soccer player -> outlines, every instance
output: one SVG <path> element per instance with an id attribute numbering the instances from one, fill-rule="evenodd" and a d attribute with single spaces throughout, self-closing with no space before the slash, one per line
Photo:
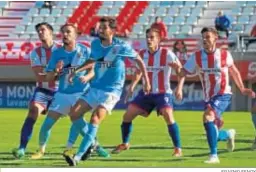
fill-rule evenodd
<path id="1" fill-rule="evenodd" d="M 29 104 L 29 111 L 27 116 L 21 129 L 20 144 L 19 148 L 13 149 L 13 153 L 14 157 L 18 158 L 22 158 L 25 154 L 25 150 L 29 141 L 32 136 L 33 129 L 36 122 L 40 114 L 45 114 L 52 100 L 55 93 L 58 88 L 58 83 L 55 79 L 48 82 L 45 76 L 40 75 L 40 73 L 43 73 L 44 69 L 48 63 L 50 59 L 52 53 L 57 47 L 53 40 L 53 28 L 49 23 L 44 22 L 36 25 L 35 29 L 42 44 L 42 45 L 34 49 L 30 55 L 31 66 L 36 78 L 36 88 L 32 97 Z"/>
<path id="2" fill-rule="evenodd" d="M 118 145 L 111 153 L 119 153 L 130 148 L 130 137 L 132 130 L 132 121 L 139 115 L 146 117 L 148 117 L 155 107 L 159 116 L 160 114 L 164 119 L 167 125 L 167 128 L 174 145 L 174 151 L 173 156 L 178 157 L 182 156 L 179 128 L 177 123 L 175 122 L 173 114 L 173 96 L 172 91 L 170 85 L 170 77 L 172 68 L 168 65 L 175 60 L 181 68 L 181 64 L 175 54 L 169 50 L 165 48 L 160 47 L 160 43 L 161 39 L 159 30 L 155 29 L 146 29 L 146 39 L 148 48 L 140 51 L 140 55 L 144 61 L 147 69 L 150 82 L 152 88 L 149 94 L 145 95 L 142 89 L 138 94 L 130 103 L 126 112 L 123 117 L 123 121 L 121 125 L 122 137 L 122 144 Z M 183 77 L 179 79 L 177 87 L 175 91 L 175 95 L 179 101 L 182 99 L 182 90 L 185 78 Z M 132 95 L 137 84 L 141 77 L 140 71 L 135 76 L 131 85 L 129 89 L 128 95 Z"/>
<path id="3" fill-rule="evenodd" d="M 188 73 L 192 73 L 197 72 L 201 80 L 202 85 L 205 98 L 205 111 L 203 115 L 203 120 L 207 138 L 210 150 L 210 154 L 209 159 L 204 162 L 207 163 L 220 163 L 217 153 L 217 143 L 218 139 L 223 140 L 228 139 L 228 145 L 230 150 L 234 149 L 234 131 L 230 132 L 226 130 L 222 130 L 218 131 L 217 127 L 221 127 L 222 124 L 221 119 L 222 114 L 227 108 L 231 101 L 231 87 L 229 83 L 229 72 L 233 78 L 235 83 L 243 95 L 246 95 L 251 97 L 255 97 L 255 93 L 250 89 L 245 88 L 243 83 L 239 72 L 233 61 L 233 59 L 229 51 L 222 49 L 216 48 L 216 42 L 218 38 L 218 34 L 215 28 L 206 27 L 201 30 L 203 45 L 203 49 L 196 52 L 192 55 L 178 73 L 179 76 L 184 76 Z M 171 65 L 175 68 L 180 68 L 175 61 Z"/>
<path id="4" fill-rule="evenodd" d="M 73 83 L 68 83 L 68 75 L 76 68 L 84 63 L 88 59 L 91 52 L 89 48 L 81 44 L 75 42 L 78 35 L 77 27 L 73 24 L 68 23 L 61 27 L 61 32 L 63 36 L 63 42 L 64 46 L 59 48 L 52 53 L 52 57 L 46 69 L 47 75 L 47 79 L 51 81 L 57 76 L 59 77 L 59 88 L 57 93 L 55 94 L 54 99 L 49 108 L 49 112 L 41 128 L 39 136 L 39 143 L 40 147 L 38 152 L 32 155 L 31 159 L 39 159 L 43 157 L 45 150 L 46 144 L 50 136 L 51 129 L 58 119 L 70 113 L 70 110 L 77 100 L 84 92 L 88 90 L 89 86 L 89 81 L 94 77 L 94 73 L 92 67 L 89 72 L 83 71 L 77 73 L 74 78 Z M 79 132 L 74 126 L 71 126 L 69 140 L 67 144 L 67 148 L 71 149 L 78 136 Z M 87 129 L 87 126 L 82 126 L 86 129 Z"/>
<path id="5" fill-rule="evenodd" d="M 80 98 L 71 110 L 70 116 L 73 123 L 81 132 L 84 132 L 83 138 L 78 151 L 75 156 L 72 152 L 68 151 L 64 152 L 64 156 L 67 162 L 71 166 L 75 166 L 80 161 L 82 156 L 91 144 L 97 132 L 99 126 L 102 121 L 111 111 L 119 100 L 124 85 L 125 77 L 125 66 L 124 59 L 127 57 L 135 61 L 142 73 L 143 78 L 145 81 L 144 86 L 144 90 L 147 94 L 150 89 L 149 81 L 144 63 L 138 54 L 126 43 L 114 37 L 116 26 L 116 19 L 104 17 L 100 19 L 99 33 L 99 37 L 92 42 L 91 47 L 91 60 L 87 62 L 79 69 L 76 72 L 83 70 L 95 64 L 95 78 L 92 80 L 90 90 Z M 83 118 L 83 114 L 91 110 L 94 109 L 88 126 L 88 130 L 84 131 L 82 127 L 86 124 Z"/>

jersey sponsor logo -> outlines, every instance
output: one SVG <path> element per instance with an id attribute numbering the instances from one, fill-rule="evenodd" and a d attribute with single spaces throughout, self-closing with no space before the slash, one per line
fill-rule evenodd
<path id="1" fill-rule="evenodd" d="M 147 67 L 146 67 L 148 72 L 156 72 L 161 71 L 165 69 L 165 67 L 161 66 L 163 67 L 157 67 L 151 66 L 153 67 L 149 66 Z"/>
<path id="2" fill-rule="evenodd" d="M 219 68 L 206 68 L 204 69 L 200 69 L 200 73 L 204 73 L 213 74 L 217 74 L 222 72 L 223 71 Z"/>
<path id="3" fill-rule="evenodd" d="M 65 66 L 64 67 L 61 73 L 59 74 L 62 75 L 66 74 L 70 74 L 74 72 L 75 72 L 75 71 L 77 67 L 78 66 L 71 66 L 71 64 L 69 64 Z"/>
<path id="4" fill-rule="evenodd" d="M 103 69 L 108 68 L 114 68 L 117 66 L 111 61 L 98 61 L 96 64 L 97 68 L 105 68 Z"/>

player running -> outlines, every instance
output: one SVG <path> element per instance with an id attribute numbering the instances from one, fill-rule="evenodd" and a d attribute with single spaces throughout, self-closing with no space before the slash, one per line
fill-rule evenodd
<path id="1" fill-rule="evenodd" d="M 79 130 L 84 132 L 83 138 L 78 151 L 75 156 L 72 152 L 68 151 L 64 152 L 65 159 L 70 166 L 76 166 L 81 159 L 81 158 L 93 141 L 93 139 L 96 135 L 99 126 L 101 122 L 106 116 L 108 114 L 110 114 L 115 105 L 119 100 L 124 85 L 125 77 L 125 66 L 124 59 L 127 57 L 133 60 L 137 63 L 145 81 L 144 90 L 147 94 L 150 89 L 149 79 L 148 78 L 144 63 L 137 53 L 126 43 L 114 37 L 116 26 L 116 19 L 104 17 L 100 19 L 99 34 L 99 39 L 94 40 L 91 45 L 91 60 L 86 62 L 83 67 L 75 71 L 78 72 L 85 69 L 93 64 L 95 65 L 95 77 L 91 84 L 91 87 L 88 93 L 84 94 L 77 102 L 71 110 L 70 116 L 73 123 Z M 83 118 L 83 114 L 93 109 L 90 123 L 86 124 Z M 88 125 L 88 130 L 84 131 L 83 128 L 84 125 Z"/>
<path id="2" fill-rule="evenodd" d="M 178 157 L 182 156 L 180 137 L 179 128 L 177 123 L 175 122 L 173 114 L 173 101 L 174 97 L 170 85 L 170 80 L 172 68 L 168 64 L 175 61 L 181 68 L 181 64 L 175 54 L 169 50 L 165 48 L 160 48 L 160 34 L 158 30 L 154 29 L 146 29 L 146 39 L 148 48 L 140 51 L 140 55 L 144 61 L 147 69 L 149 78 L 151 85 L 151 92 L 147 95 L 141 90 L 135 98 L 130 102 L 127 110 L 123 117 L 123 121 L 121 125 L 122 137 L 122 144 L 118 145 L 111 153 L 119 153 L 130 148 L 130 138 L 133 127 L 132 122 L 139 114 L 145 117 L 148 117 L 152 111 L 156 108 L 158 115 L 161 115 L 164 119 L 167 125 L 168 132 L 173 142 L 174 146 L 174 151 L 173 156 Z M 177 87 L 175 91 L 175 95 L 178 100 L 182 100 L 182 90 L 185 78 L 183 77 L 179 79 Z M 128 92 L 128 96 L 133 94 L 135 88 L 141 77 L 141 73 L 137 72 L 131 85 Z"/>
<path id="3" fill-rule="evenodd" d="M 52 57 L 46 69 L 47 75 L 47 80 L 54 80 L 55 77 L 59 77 L 60 82 L 58 91 L 55 95 L 52 103 L 49 108 L 49 112 L 41 128 L 39 136 L 39 145 L 40 147 L 38 152 L 32 155 L 31 159 L 38 159 L 42 158 L 45 152 L 46 144 L 50 136 L 50 132 L 53 125 L 57 122 L 59 118 L 64 116 L 70 113 L 71 108 L 82 94 L 88 90 L 89 86 L 89 82 L 94 76 L 93 68 L 89 68 L 89 72 L 83 71 L 76 74 L 74 78 L 74 82 L 70 84 L 68 81 L 68 75 L 76 68 L 84 63 L 88 59 L 91 52 L 89 48 L 81 44 L 75 42 L 78 35 L 77 27 L 73 24 L 66 24 L 61 27 L 61 32 L 63 36 L 63 42 L 64 46 L 56 50 L 52 53 Z M 69 139 L 67 144 L 67 148 L 71 149 L 79 134 L 79 132 L 74 125 L 72 125 L 70 131 Z M 82 127 L 86 130 L 89 126 L 85 125 Z M 100 152 L 104 151 L 102 148 Z"/>
<path id="4" fill-rule="evenodd" d="M 48 82 L 45 76 L 40 75 L 44 70 L 50 59 L 52 53 L 58 46 L 54 43 L 53 38 L 53 28 L 49 23 L 43 22 L 36 25 L 35 29 L 42 44 L 42 45 L 36 48 L 31 52 L 30 56 L 31 66 L 36 78 L 36 87 L 33 95 L 30 101 L 29 106 L 29 111 L 27 116 L 21 129 L 20 144 L 19 148 L 15 148 L 12 152 L 15 158 L 20 158 L 24 157 L 26 148 L 29 141 L 31 139 L 34 126 L 40 114 L 45 114 L 52 100 L 54 95 L 58 88 L 58 81 L 54 79 Z"/>
<path id="5" fill-rule="evenodd" d="M 234 63 L 231 55 L 229 51 L 222 49 L 216 48 L 216 43 L 218 36 L 216 29 L 207 27 L 204 27 L 201 32 L 203 41 L 203 49 L 196 52 L 190 57 L 178 74 L 180 77 L 184 76 L 188 73 L 192 73 L 197 72 L 200 78 L 202 85 L 205 98 L 205 111 L 203 116 L 203 120 L 207 138 L 210 150 L 210 154 L 209 159 L 204 162 L 207 163 L 220 163 L 217 153 L 217 143 L 218 139 L 223 140 L 228 139 L 228 149 L 232 151 L 234 148 L 234 140 L 235 130 L 231 131 L 225 130 L 218 131 L 217 127 L 221 127 L 222 123 L 221 118 L 222 114 L 227 108 L 231 101 L 231 87 L 229 83 L 229 72 L 233 78 L 235 83 L 243 95 L 246 95 L 251 97 L 255 97 L 255 93 L 250 89 L 245 88 L 242 81 L 241 76 Z M 175 62 L 171 64 L 175 68 L 179 68 L 179 65 Z"/>

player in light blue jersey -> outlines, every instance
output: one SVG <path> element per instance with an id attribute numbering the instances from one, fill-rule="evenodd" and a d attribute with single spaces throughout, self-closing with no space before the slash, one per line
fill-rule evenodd
<path id="1" fill-rule="evenodd" d="M 71 166 L 75 166 L 80 161 L 82 156 L 88 149 L 96 135 L 99 125 L 106 115 L 111 113 L 111 111 L 119 100 L 124 85 L 125 77 L 125 66 L 124 59 L 127 57 L 135 61 L 142 72 L 144 83 L 144 90 L 147 95 L 150 90 L 150 85 L 145 66 L 139 55 L 126 43 L 114 37 L 116 25 L 116 20 L 112 18 L 107 18 L 105 17 L 100 19 L 99 34 L 99 39 L 94 40 L 91 45 L 91 59 L 75 72 L 76 73 L 95 65 L 95 77 L 92 81 L 89 91 L 80 98 L 72 109 L 71 108 L 70 116 L 73 123 L 79 130 L 84 132 L 83 139 L 80 145 L 80 148 L 75 156 L 71 151 L 64 152 L 64 156 L 67 162 Z M 86 123 L 83 118 L 84 113 L 89 112 L 93 108 L 93 112 L 88 126 L 88 130 L 84 131 L 83 127 Z"/>
<path id="2" fill-rule="evenodd" d="M 76 26 L 72 24 L 66 24 L 60 28 L 63 35 L 63 41 L 64 45 L 53 52 L 52 57 L 46 69 L 47 74 L 47 78 L 49 81 L 53 80 L 56 76 L 59 77 L 59 87 L 58 91 L 55 95 L 52 104 L 50 105 L 49 112 L 41 128 L 39 136 L 39 142 L 40 148 L 38 152 L 32 155 L 31 159 L 39 159 L 43 157 L 45 150 L 46 144 L 49 138 L 51 129 L 56 122 L 61 117 L 70 113 L 70 110 L 77 100 L 89 87 L 88 81 L 94 76 L 93 68 L 90 69 L 89 72 L 85 71 L 79 72 L 74 77 L 73 83 L 68 83 L 68 77 L 71 72 L 76 68 L 81 65 L 88 60 L 91 52 L 89 48 L 81 44 L 76 43 L 76 39 L 78 35 Z M 67 144 L 67 148 L 71 149 L 79 134 L 79 131 L 73 126 L 71 126 L 69 139 Z M 84 128 L 88 128 L 85 125 Z"/>

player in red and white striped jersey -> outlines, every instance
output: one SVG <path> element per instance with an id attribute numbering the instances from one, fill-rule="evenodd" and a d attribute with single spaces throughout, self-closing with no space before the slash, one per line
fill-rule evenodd
<path id="1" fill-rule="evenodd" d="M 158 30 L 154 29 L 148 29 L 146 32 L 146 37 L 148 48 L 140 51 L 140 55 L 145 63 L 148 73 L 149 78 L 151 85 L 151 92 L 148 94 L 144 93 L 143 90 L 140 91 L 133 101 L 131 101 L 125 114 L 124 113 L 123 122 L 121 126 L 122 133 L 123 143 L 117 146 L 113 151 L 113 153 L 119 153 L 124 150 L 127 150 L 130 146 L 129 142 L 132 128 L 132 122 L 135 117 L 139 115 L 146 117 L 156 108 L 158 115 L 162 115 L 166 122 L 169 134 L 173 142 L 174 146 L 174 152 L 173 156 L 177 157 L 182 156 L 181 146 L 180 139 L 179 128 L 177 124 L 174 119 L 173 112 L 173 94 L 170 85 L 170 78 L 172 69 L 169 65 L 169 63 L 175 62 L 181 66 L 181 64 L 175 54 L 169 50 L 165 48 L 161 48 L 159 45 L 160 41 L 160 34 Z M 175 91 L 176 98 L 181 101 L 182 97 L 182 89 L 184 82 L 184 77 L 181 79 L 179 79 L 178 85 Z M 138 70 L 130 87 L 128 95 L 133 93 L 134 89 L 141 77 L 140 72 Z"/>
<path id="2" fill-rule="evenodd" d="M 231 88 L 229 82 L 229 72 L 234 80 L 236 85 L 240 90 L 243 95 L 254 97 L 255 93 L 251 90 L 244 87 L 240 74 L 235 65 L 233 59 L 231 55 L 227 50 L 221 49 L 216 48 L 216 42 L 218 38 L 217 31 L 213 28 L 203 28 L 201 32 L 203 41 L 203 49 L 196 52 L 190 57 L 178 74 L 180 77 L 184 76 L 188 73 L 192 73 L 196 72 L 199 76 L 201 81 L 204 93 L 205 99 L 204 125 L 206 132 L 208 142 L 210 149 L 210 155 L 209 160 L 205 161 L 205 163 L 220 163 L 217 154 L 217 140 L 228 140 L 227 144 L 229 152 L 234 150 L 234 143 L 235 131 L 234 129 L 228 130 L 222 130 L 218 131 L 217 127 L 220 128 L 222 124 L 221 115 L 227 108 L 231 101 Z M 177 69 L 179 69 L 178 65 L 172 62 L 172 66 Z"/>
<path id="3" fill-rule="evenodd" d="M 40 47 L 35 48 L 32 52 L 30 56 L 32 69 L 35 75 L 36 83 L 36 87 L 33 95 L 30 101 L 29 106 L 29 111 L 27 116 L 25 120 L 21 131 L 20 144 L 19 148 L 13 150 L 13 155 L 17 158 L 22 158 L 25 154 L 25 150 L 30 139 L 32 135 L 33 127 L 40 114 L 45 114 L 49 105 L 52 100 L 54 95 L 58 88 L 58 81 L 52 81 L 48 82 L 45 75 L 41 75 L 44 73 L 44 69 L 48 63 L 52 52 L 59 46 L 54 43 L 53 38 L 53 27 L 49 24 L 44 22 L 36 25 L 35 28 L 38 34 L 39 38 L 42 43 Z"/>

